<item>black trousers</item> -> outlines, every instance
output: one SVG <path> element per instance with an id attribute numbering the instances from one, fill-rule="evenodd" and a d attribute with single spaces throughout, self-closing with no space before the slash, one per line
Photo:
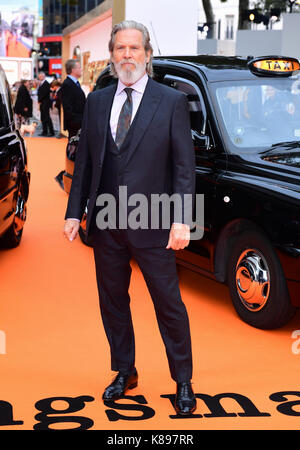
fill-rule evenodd
<path id="1" fill-rule="evenodd" d="M 43 131 L 43 134 L 47 134 L 49 131 L 49 134 L 54 134 L 54 130 L 52 120 L 50 116 L 50 114 L 49 107 L 45 106 L 41 106 L 41 110 L 40 108 L 41 114 L 41 119 Z"/>
<path id="2" fill-rule="evenodd" d="M 126 236 L 126 230 L 97 230 L 94 234 L 94 253 L 101 314 L 111 353 L 111 369 L 115 371 L 123 371 L 130 373 L 135 366 L 135 341 L 130 306 L 129 288 L 131 273 L 130 259 L 134 258 L 140 268 L 145 280 L 153 302 L 160 331 L 166 350 L 171 376 L 177 382 L 186 381 L 192 379 L 192 357 L 190 332 L 188 315 L 180 294 L 174 250 L 162 248 L 136 248 L 131 245 Z M 145 322 L 148 317 L 144 317 Z"/>

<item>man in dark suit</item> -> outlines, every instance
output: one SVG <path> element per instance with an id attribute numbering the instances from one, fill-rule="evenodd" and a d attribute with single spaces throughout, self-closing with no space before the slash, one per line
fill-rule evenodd
<path id="1" fill-rule="evenodd" d="M 51 102 L 50 97 L 50 85 L 46 79 L 46 76 L 44 72 L 39 72 L 38 77 L 40 81 L 40 85 L 38 89 L 38 101 L 40 108 L 41 119 L 43 130 L 41 136 L 54 136 L 54 132 L 53 125 L 50 115 Z"/>
<path id="2" fill-rule="evenodd" d="M 82 71 L 80 63 L 74 59 L 68 59 L 65 65 L 67 75 L 59 91 L 59 95 L 63 107 L 64 121 L 64 129 L 68 131 L 68 137 L 69 139 L 76 135 L 81 128 L 84 108 L 86 100 L 85 94 L 80 85 L 79 79 L 82 75 Z M 64 169 L 54 178 L 64 190 L 63 178 Z"/>
<path id="3" fill-rule="evenodd" d="M 188 316 L 180 295 L 174 251 L 186 247 L 190 238 L 190 226 L 178 220 L 167 229 L 160 226 L 153 230 L 149 224 L 141 229 L 124 228 L 119 218 L 117 226 L 113 224 L 106 229 L 100 224 L 99 218 L 104 209 L 98 209 L 99 201 L 98 194 L 109 194 L 115 199 L 120 211 L 126 206 L 118 196 L 121 187 L 126 187 L 129 196 L 140 193 L 149 201 L 152 194 L 176 194 L 182 198 L 186 194 L 194 195 L 195 173 L 194 151 L 191 138 L 189 115 L 185 95 L 152 80 L 152 50 L 148 30 L 141 24 L 131 21 L 124 21 L 114 27 L 109 45 L 112 74 L 118 78 L 117 86 L 112 85 L 90 94 L 87 101 L 66 215 L 64 234 L 71 241 L 77 236 L 80 221 L 88 199 L 87 233 L 93 233 L 95 261 L 102 319 L 111 350 L 111 369 L 118 372 L 115 380 L 104 390 L 103 399 L 108 400 L 119 398 L 137 385 L 138 375 L 135 366 L 135 347 L 128 292 L 131 271 L 129 258 L 134 257 L 143 274 L 153 301 L 161 335 L 165 345 L 171 376 L 177 384 L 175 408 L 179 415 L 190 415 L 196 408 L 196 400 L 191 386 L 192 368 L 191 342 Z"/>
<path id="4" fill-rule="evenodd" d="M 67 76 L 62 84 L 60 93 L 62 102 L 64 117 L 64 129 L 68 131 L 69 138 L 76 135 L 81 126 L 86 97 L 81 87 L 79 82 L 82 72 L 81 66 L 79 62 L 73 59 L 69 59 L 65 65 Z"/>

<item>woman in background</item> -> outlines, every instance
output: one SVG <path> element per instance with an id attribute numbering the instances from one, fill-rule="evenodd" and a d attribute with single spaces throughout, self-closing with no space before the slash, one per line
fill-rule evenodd
<path id="1" fill-rule="evenodd" d="M 30 117 L 32 117 L 32 99 L 29 92 L 30 84 L 30 80 L 22 80 L 20 86 L 18 90 L 17 96 L 14 108 L 15 113 L 17 117 L 17 123 L 18 129 L 22 123 L 28 123 Z"/>

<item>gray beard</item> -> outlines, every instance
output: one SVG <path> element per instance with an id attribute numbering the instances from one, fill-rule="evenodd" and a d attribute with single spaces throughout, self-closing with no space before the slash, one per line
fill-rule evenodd
<path id="1" fill-rule="evenodd" d="M 142 77 L 146 70 L 146 63 L 142 64 L 135 63 L 135 69 L 133 70 L 128 70 L 122 69 L 122 64 L 120 63 L 114 63 L 116 72 L 117 72 L 118 77 L 123 84 L 133 84 L 137 81 Z"/>

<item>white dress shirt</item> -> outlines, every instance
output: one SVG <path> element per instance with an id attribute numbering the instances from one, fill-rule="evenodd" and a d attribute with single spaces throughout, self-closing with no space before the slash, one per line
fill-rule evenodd
<path id="1" fill-rule="evenodd" d="M 113 139 L 115 140 L 118 121 L 119 117 L 122 107 L 125 102 L 127 98 L 127 94 L 124 90 L 127 86 L 122 83 L 119 78 L 117 89 L 114 98 L 111 111 L 110 122 L 111 131 Z M 132 111 L 131 124 L 133 120 L 138 109 L 144 93 L 148 80 L 148 76 L 145 72 L 145 75 L 132 85 L 128 87 L 133 88 L 132 95 Z"/>

